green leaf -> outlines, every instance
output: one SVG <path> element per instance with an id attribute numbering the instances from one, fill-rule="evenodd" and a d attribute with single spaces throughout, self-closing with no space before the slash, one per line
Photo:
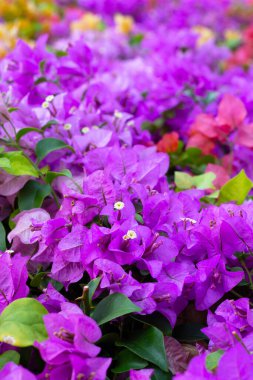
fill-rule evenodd
<path id="1" fill-rule="evenodd" d="M 89 304 L 91 304 L 93 296 L 97 288 L 98 287 L 102 277 L 100 276 L 92 280 L 88 283 L 89 291 L 88 296 Z"/>
<path id="2" fill-rule="evenodd" d="M 120 293 L 115 293 L 108 296 L 99 302 L 92 314 L 92 318 L 100 325 L 119 317 L 131 313 L 140 311 L 140 308 L 130 301 L 127 297 Z"/>
<path id="3" fill-rule="evenodd" d="M 220 190 L 220 192 L 218 200 L 218 204 L 234 201 L 238 204 L 242 204 L 246 198 L 249 192 L 252 188 L 253 187 L 253 183 L 247 176 L 244 170 L 241 170 L 240 173 L 228 181 Z"/>
<path id="4" fill-rule="evenodd" d="M 136 221 L 141 224 L 144 224 L 144 222 L 143 218 L 140 214 L 136 213 L 135 216 Z"/>
<path id="5" fill-rule="evenodd" d="M 158 312 L 154 312 L 153 314 L 146 315 L 142 315 L 136 314 L 138 315 L 133 315 L 132 318 L 141 322 L 145 324 L 153 326 L 157 328 L 162 331 L 165 336 L 169 336 L 171 335 L 172 329 L 168 319 Z"/>
<path id="6" fill-rule="evenodd" d="M 192 178 L 189 174 L 181 172 L 175 172 L 174 183 L 175 181 L 176 186 L 180 189 L 190 189 L 193 185 Z"/>
<path id="7" fill-rule="evenodd" d="M 9 350 L 0 355 L 0 369 L 2 369 L 7 363 L 12 362 L 16 364 L 19 364 L 20 359 L 20 355 L 17 351 L 11 350 Z"/>
<path id="8" fill-rule="evenodd" d="M 32 180 L 27 182 L 25 186 L 21 189 L 18 195 L 18 206 L 20 211 L 33 209 L 34 208 L 40 208 L 42 204 L 44 199 L 51 194 L 51 189 L 50 185 L 44 184 L 43 184 Z"/>
<path id="9" fill-rule="evenodd" d="M 43 131 L 37 128 L 29 127 L 25 128 L 24 128 L 18 131 L 16 135 L 16 141 L 19 142 L 22 137 L 27 134 L 31 132 L 36 132 L 42 134 L 43 134 Z"/>
<path id="10" fill-rule="evenodd" d="M 224 353 L 224 351 L 220 349 L 210 354 L 206 357 L 206 363 L 205 361 L 206 368 L 210 371 L 212 371 L 217 368 L 218 364 L 220 359 Z"/>
<path id="11" fill-rule="evenodd" d="M 156 367 L 154 373 L 151 378 L 153 380 L 172 380 L 173 378 L 173 376 L 171 372 L 167 373 L 157 368 Z"/>
<path id="12" fill-rule="evenodd" d="M 49 171 L 46 173 L 45 180 L 47 183 L 51 184 L 55 178 L 62 176 L 66 176 L 67 177 L 72 178 L 72 174 L 70 170 L 66 169 L 61 170 L 63 171 L 57 172 Z"/>
<path id="13" fill-rule="evenodd" d="M 59 123 L 55 120 L 51 120 L 49 121 L 41 128 L 43 131 L 52 126 L 52 125 L 56 125 Z"/>
<path id="14" fill-rule="evenodd" d="M 39 287 L 39 284 L 40 286 L 42 280 L 48 275 L 48 272 L 40 272 L 36 274 L 31 281 L 30 284 L 31 287 Z"/>
<path id="15" fill-rule="evenodd" d="M 20 213 L 20 211 L 21 210 L 17 209 L 15 210 L 10 214 L 8 223 L 11 230 L 15 228 L 16 224 L 13 220 L 14 219 L 16 215 Z"/>
<path id="16" fill-rule="evenodd" d="M 39 173 L 38 172 L 29 159 L 25 157 L 21 151 L 14 151 L 12 152 L 8 152 L 4 153 L 0 159 L 0 167 L 2 167 L 4 171 L 12 175 L 17 176 L 27 175 L 28 176 L 39 177 Z M 9 162 L 8 165 L 6 160 L 10 161 Z"/>
<path id="17" fill-rule="evenodd" d="M 36 341 L 41 342 L 47 338 L 47 334 L 42 317 L 48 313 L 43 304 L 32 298 L 22 298 L 14 301 L 5 308 L 0 317 L 0 342 L 11 342 L 12 346 L 23 347 L 31 346 Z"/>
<path id="18" fill-rule="evenodd" d="M 183 190 L 192 188 L 203 189 L 210 189 L 214 188 L 213 183 L 213 182 L 216 177 L 215 173 L 210 172 L 196 176 L 192 176 L 186 173 L 182 172 L 175 172 L 175 183 L 178 188 Z"/>
<path id="19" fill-rule="evenodd" d="M 1 221 L 0 224 L 0 249 L 1 251 L 5 251 L 6 249 L 6 232 L 4 227 Z"/>
<path id="20" fill-rule="evenodd" d="M 9 109 L 8 107 L 8 112 L 11 113 L 16 111 L 20 109 L 16 107 L 10 107 Z"/>
<path id="21" fill-rule="evenodd" d="M 125 349 L 120 352 L 116 358 L 116 365 L 112 370 L 113 373 L 121 373 L 129 371 L 131 369 L 141 369 L 145 368 L 148 364 L 148 362 L 132 352 L 126 349 Z"/>
<path id="22" fill-rule="evenodd" d="M 162 332 L 158 329 L 152 326 L 150 326 L 144 330 L 137 332 L 135 332 L 131 338 L 120 342 L 117 342 L 116 345 L 125 347 L 126 348 L 142 358 L 154 364 L 162 370 L 168 373 L 168 367 L 165 350 L 164 343 L 164 338 Z"/>
<path id="23" fill-rule="evenodd" d="M 52 138 L 46 138 L 39 141 L 36 146 L 35 151 L 38 161 L 39 162 L 42 160 L 50 153 L 57 150 L 63 149 L 65 148 L 70 150 L 73 151 L 73 148 L 65 143 L 64 141 L 58 139 Z"/>
<path id="24" fill-rule="evenodd" d="M 132 46 L 140 45 L 144 38 L 144 35 L 140 33 L 138 34 L 136 34 L 130 37 L 129 44 Z"/>

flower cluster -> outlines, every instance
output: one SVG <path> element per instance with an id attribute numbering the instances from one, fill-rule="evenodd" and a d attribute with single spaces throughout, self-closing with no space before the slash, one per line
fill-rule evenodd
<path id="1" fill-rule="evenodd" d="M 11 1 L 0 6 L 0 35 L 16 27 L 2 53 L 0 40 L 0 221 L 0 379 L 59 380 L 135 380 L 168 379 L 175 375 L 176 380 L 199 379 L 221 380 L 225 378 L 250 380 L 253 367 L 252 354 L 253 224 L 252 171 L 253 147 L 252 75 L 252 25 L 247 13 L 252 11 L 252 2 L 197 0 L 166 1 L 158 0 L 110 0 Z M 33 21 L 28 31 L 29 18 Z"/>

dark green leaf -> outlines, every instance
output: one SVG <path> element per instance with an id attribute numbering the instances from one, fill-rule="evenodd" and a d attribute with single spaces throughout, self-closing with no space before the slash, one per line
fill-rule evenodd
<path id="1" fill-rule="evenodd" d="M 101 280 L 101 276 L 99 277 L 98 277 L 92 280 L 88 283 L 89 291 L 88 297 L 89 303 L 90 304 L 91 304 L 93 296 L 97 288 L 98 287 Z"/>
<path id="2" fill-rule="evenodd" d="M 140 311 L 140 308 L 138 307 L 124 295 L 120 293 L 115 293 L 108 296 L 101 301 L 99 303 L 92 314 L 92 318 L 100 325 L 119 317 L 127 314 Z"/>
<path id="3" fill-rule="evenodd" d="M 4 227 L 1 221 L 0 224 L 0 249 L 1 251 L 5 251 L 6 249 L 6 232 Z"/>
<path id="4" fill-rule="evenodd" d="M 73 148 L 65 143 L 64 141 L 53 138 L 46 138 L 39 141 L 36 146 L 35 151 L 38 161 L 39 162 L 45 158 L 49 153 L 65 148 L 73 151 Z"/>
<path id="5" fill-rule="evenodd" d="M 67 169 L 63 169 L 62 171 L 58 172 L 49 171 L 46 173 L 45 180 L 47 183 L 51 184 L 55 178 L 62 176 L 65 176 L 70 178 L 72 177 L 72 173 Z"/>
<path id="6" fill-rule="evenodd" d="M 112 372 L 117 373 L 121 373 L 129 371 L 131 369 L 141 369 L 145 368 L 148 364 L 148 362 L 132 352 L 126 349 L 123 349 L 116 358 L 116 365 L 112 370 Z"/>
<path id="7" fill-rule="evenodd" d="M 32 298 L 22 298 L 14 301 L 5 308 L 0 317 L 0 342 L 9 342 L 14 346 L 23 347 L 32 346 L 35 340 L 41 342 L 47 338 L 47 334 L 42 317 L 48 313 L 43 304 Z"/>
<path id="8" fill-rule="evenodd" d="M 172 329 L 168 319 L 158 312 L 155 312 L 155 313 L 148 315 L 133 315 L 132 318 L 137 320 L 148 325 L 154 326 L 161 330 L 162 331 L 164 335 L 170 336 L 172 331 Z"/>
<path id="9" fill-rule="evenodd" d="M 41 282 L 44 278 L 45 277 L 46 277 L 48 273 L 46 272 L 39 272 L 41 273 L 37 273 L 33 278 L 30 283 L 30 286 L 33 287 L 39 287 L 39 286 Z"/>
<path id="10" fill-rule="evenodd" d="M 16 140 L 18 143 L 20 139 L 25 135 L 31 132 L 36 132 L 42 134 L 43 134 L 43 131 L 37 128 L 29 127 L 25 128 L 24 128 L 18 131 L 16 135 Z"/>
<path id="11" fill-rule="evenodd" d="M 20 359 L 20 355 L 17 351 L 11 350 L 9 350 L 0 355 L 0 369 L 2 369 L 7 363 L 12 362 L 16 364 L 19 364 Z"/>
<path id="12" fill-rule="evenodd" d="M 117 343 L 118 346 L 122 346 L 126 348 L 142 358 L 154 364 L 159 367 L 162 371 L 168 372 L 168 367 L 165 350 L 164 343 L 164 338 L 162 332 L 158 329 L 150 325 L 149 327 L 141 331 L 133 333 L 129 339 L 118 342 Z"/>
<path id="13" fill-rule="evenodd" d="M 221 350 L 222 349 L 216 351 L 211 353 L 212 354 L 207 355 L 205 365 L 206 363 L 206 368 L 210 371 L 212 371 L 217 368 L 219 361 L 222 356 L 224 352 L 225 351 Z"/>
<path id="14" fill-rule="evenodd" d="M 157 368 L 155 368 L 155 370 L 151 378 L 153 380 L 172 380 L 173 378 L 173 376 L 171 372 L 167 373 Z"/>
<path id="15" fill-rule="evenodd" d="M 55 120 L 51 120 L 49 121 L 41 128 L 43 131 L 50 127 L 54 125 L 56 125 L 59 123 Z"/>
<path id="16" fill-rule="evenodd" d="M 34 208 L 40 208 L 42 204 L 44 199 L 51 194 L 51 189 L 50 185 L 44 184 L 43 184 L 32 180 L 27 182 L 25 186 L 21 189 L 18 195 L 18 206 L 20 210 L 20 211 L 33 209 Z"/>

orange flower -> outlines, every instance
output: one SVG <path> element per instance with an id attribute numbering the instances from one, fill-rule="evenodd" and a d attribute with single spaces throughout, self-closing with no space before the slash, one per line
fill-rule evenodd
<path id="1" fill-rule="evenodd" d="M 173 132 L 169 133 L 166 133 L 162 138 L 157 144 L 157 150 L 158 152 L 171 153 L 175 152 L 177 149 L 178 148 L 179 136 L 177 132 Z"/>

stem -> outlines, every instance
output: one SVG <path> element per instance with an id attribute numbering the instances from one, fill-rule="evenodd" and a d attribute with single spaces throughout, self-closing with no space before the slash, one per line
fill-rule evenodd
<path id="1" fill-rule="evenodd" d="M 253 290 L 253 283 L 252 278 L 250 272 L 247 267 L 244 260 L 242 259 L 241 258 L 240 262 L 243 268 L 247 274 L 249 279 L 250 285 L 250 289 Z"/>
<path id="2" fill-rule="evenodd" d="M 243 298 L 243 296 L 234 290 L 231 290 L 230 292 L 235 295 L 238 299 Z M 249 302 L 250 306 L 252 306 L 253 308 L 253 304 L 250 300 Z"/>

